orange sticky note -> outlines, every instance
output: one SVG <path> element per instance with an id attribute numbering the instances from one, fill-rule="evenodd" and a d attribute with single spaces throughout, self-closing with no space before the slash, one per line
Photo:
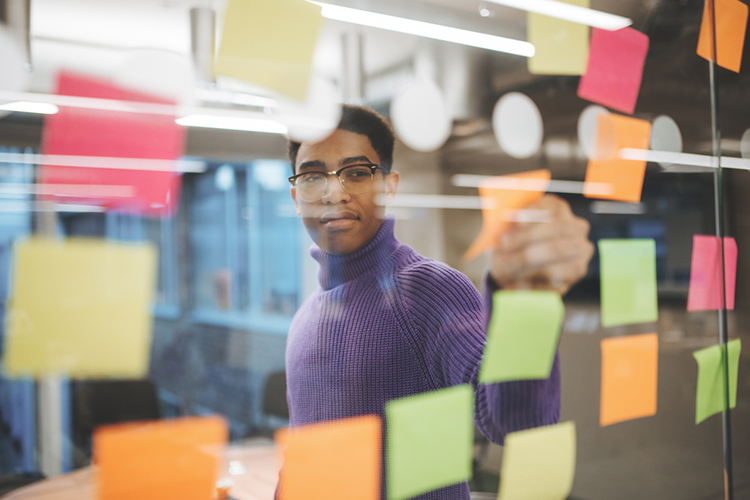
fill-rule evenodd
<path id="1" fill-rule="evenodd" d="M 657 333 L 650 333 L 624 337 L 608 338 L 601 341 L 601 378 L 600 425 L 605 426 L 624 421 L 655 415 L 657 410 L 658 339 Z"/>
<path id="2" fill-rule="evenodd" d="M 735 72 L 740 73 L 741 62 L 748 18 L 748 6 L 739 0 L 713 0 L 715 7 L 716 45 L 716 61 L 718 65 Z M 697 50 L 698 55 L 708 60 L 713 60 L 713 38 L 710 7 L 711 2 L 707 0 L 704 5 L 704 9 Z"/>
<path id="3" fill-rule="evenodd" d="M 628 202 L 640 202 L 647 161 L 624 159 L 620 158 L 621 150 L 626 149 L 648 150 L 650 141 L 651 123 L 645 120 L 619 115 L 599 115 L 594 159 L 589 159 L 583 191 L 585 197 L 616 200 Z M 601 186 L 608 186 L 608 190 L 603 190 Z"/>
<path id="4" fill-rule="evenodd" d="M 464 256 L 464 260 L 472 260 L 483 252 L 496 246 L 500 237 L 513 219 L 514 212 L 540 199 L 548 188 L 551 177 L 551 171 L 544 169 L 497 177 L 482 182 L 478 189 L 482 202 L 483 225 L 481 231 Z"/>
<path id="5" fill-rule="evenodd" d="M 223 451 L 228 438 L 228 428 L 225 420 L 217 416 L 201 416 L 142 423 L 132 423 L 101 427 L 93 433 L 93 455 L 97 468 L 97 499 L 102 500 L 163 500 L 167 498 L 178 498 L 182 500 L 212 500 L 215 496 L 217 479 Z"/>
<path id="6" fill-rule="evenodd" d="M 381 442 L 382 438 L 381 421 L 378 416 L 369 415 L 290 428 L 286 436 L 286 448 L 284 452 L 284 464 L 280 474 L 279 497 L 283 500 L 379 500 L 381 481 Z"/>

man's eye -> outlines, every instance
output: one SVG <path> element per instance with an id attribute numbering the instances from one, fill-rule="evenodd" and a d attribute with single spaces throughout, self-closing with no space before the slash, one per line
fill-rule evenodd
<path id="1" fill-rule="evenodd" d="M 347 177 L 352 178 L 362 178 L 369 177 L 370 173 L 370 171 L 365 169 L 355 169 L 357 170 L 352 170 L 346 173 Z"/>
<path id="2" fill-rule="evenodd" d="M 310 173 L 312 174 L 307 174 L 299 179 L 303 183 L 312 183 L 319 182 L 323 179 L 323 175 L 322 174 L 314 173 Z"/>

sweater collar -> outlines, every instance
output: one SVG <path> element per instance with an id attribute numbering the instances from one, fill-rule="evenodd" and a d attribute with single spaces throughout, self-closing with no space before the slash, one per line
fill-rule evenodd
<path id="1" fill-rule="evenodd" d="M 394 218 L 388 215 L 374 237 L 368 244 L 356 252 L 345 255 L 332 255 L 322 250 L 314 243 L 310 250 L 310 254 L 320 265 L 318 279 L 321 287 L 325 290 L 329 290 L 358 277 L 375 268 L 384 261 L 398 248 L 399 244 L 394 235 Z"/>

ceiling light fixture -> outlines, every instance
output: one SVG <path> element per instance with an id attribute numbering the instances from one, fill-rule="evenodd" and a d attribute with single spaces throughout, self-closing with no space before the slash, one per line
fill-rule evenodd
<path id="1" fill-rule="evenodd" d="M 599 11 L 554 0 L 486 0 L 492 3 L 518 9 L 541 14 L 556 18 L 611 31 L 615 31 L 631 25 L 632 21 L 631 19 Z"/>
<path id="2" fill-rule="evenodd" d="M 176 123 L 183 126 L 220 129 L 234 130 L 265 133 L 272 133 L 284 135 L 287 134 L 287 127 L 279 122 L 270 119 L 248 118 L 199 114 L 192 114 L 176 119 Z"/>
<path id="3" fill-rule="evenodd" d="M 0 111 L 5 111 L 27 113 L 42 114 L 49 115 L 58 113 L 59 109 L 56 105 L 50 103 L 23 101 L 17 101 L 0 105 Z"/>
<path id="4" fill-rule="evenodd" d="M 710 168 L 716 168 L 717 164 L 717 159 L 713 156 L 684 153 L 679 153 L 668 151 L 660 151 L 630 148 L 625 148 L 620 150 L 620 159 L 664 163 L 670 163 L 676 165 L 680 165 Z M 742 158 L 738 158 L 721 156 L 721 167 L 726 168 L 750 170 L 750 160 Z"/>
<path id="5" fill-rule="evenodd" d="M 315 2 L 310 2 L 321 6 L 321 14 L 324 18 L 392 31 L 496 51 L 528 57 L 534 56 L 535 48 L 533 44 L 523 41 L 425 22 L 330 4 Z"/>
<path id="6" fill-rule="evenodd" d="M 607 195 L 612 193 L 612 185 L 608 183 L 585 183 L 580 181 L 552 180 L 548 182 L 530 179 L 525 179 L 467 174 L 456 174 L 451 177 L 451 182 L 454 186 L 461 187 L 470 187 L 477 188 L 483 186 L 485 183 L 492 182 L 492 185 L 486 186 L 500 189 L 538 191 L 544 191 L 554 193 L 565 193 L 582 194 L 585 186 L 588 194 Z"/>

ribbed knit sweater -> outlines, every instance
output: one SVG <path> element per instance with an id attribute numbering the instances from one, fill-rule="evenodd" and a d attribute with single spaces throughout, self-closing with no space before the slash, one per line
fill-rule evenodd
<path id="1" fill-rule="evenodd" d="M 309 252 L 320 265 L 318 277 L 320 286 L 302 305 L 292 321 L 287 343 L 286 364 L 291 426 L 369 414 L 384 416 L 384 405 L 390 400 L 466 383 L 475 387 L 475 423 L 492 442 L 502 444 L 505 434 L 517 430 L 556 423 L 559 419 L 560 397 L 559 359 L 556 355 L 551 376 L 545 380 L 507 382 L 489 385 L 478 385 L 477 381 L 492 300 L 489 293 L 484 300 L 467 277 L 443 263 L 423 257 L 408 246 L 399 243 L 393 235 L 394 219 L 387 218 L 370 243 L 352 254 L 340 256 L 330 255 L 314 245 Z M 417 498 L 435 500 L 469 499 L 469 487 L 465 482 L 423 494 Z"/>

